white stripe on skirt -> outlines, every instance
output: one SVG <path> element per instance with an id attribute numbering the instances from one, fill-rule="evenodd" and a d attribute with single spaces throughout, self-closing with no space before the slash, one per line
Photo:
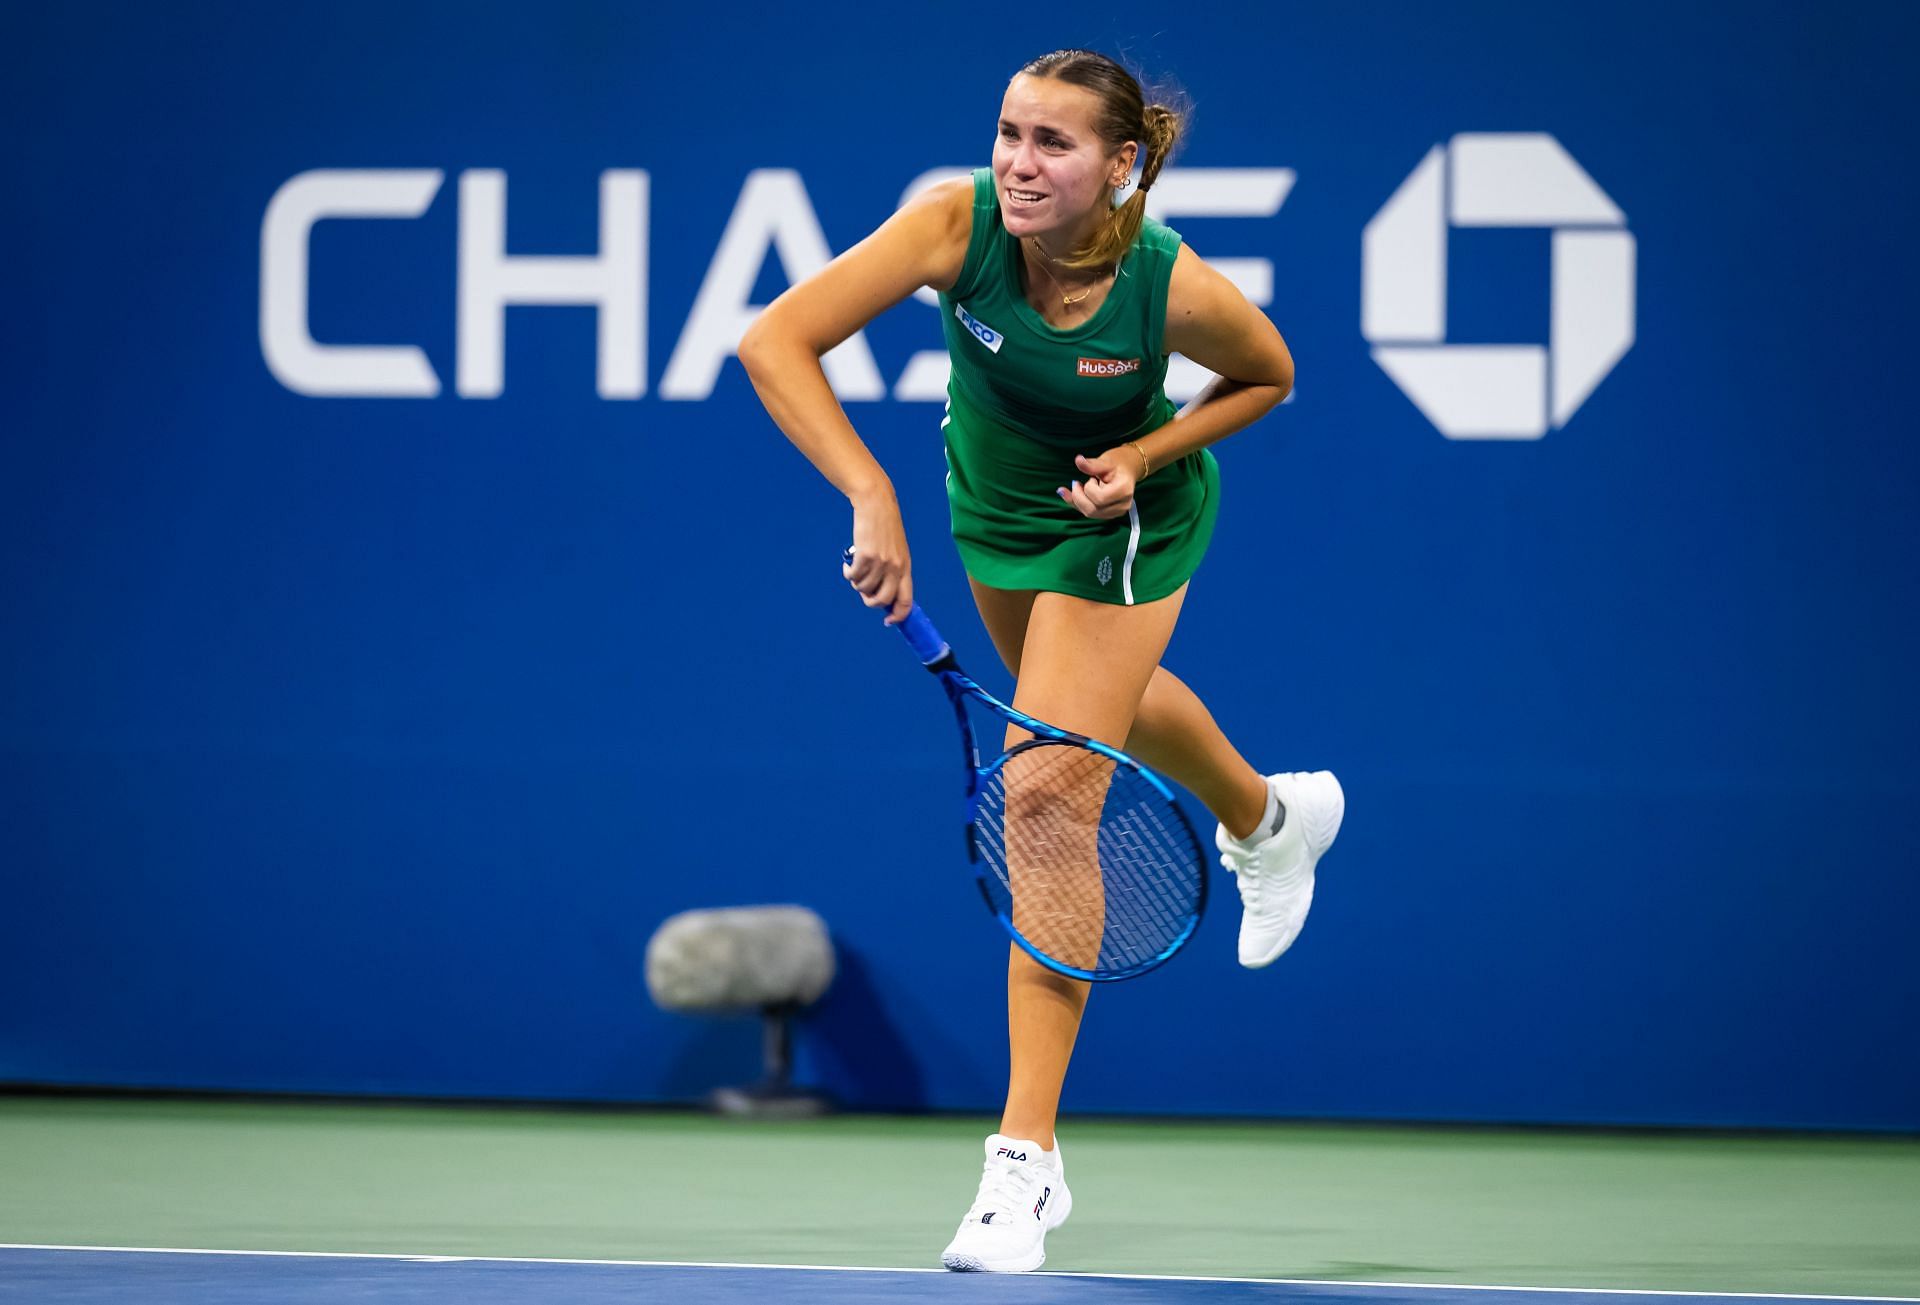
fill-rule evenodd
<path id="1" fill-rule="evenodd" d="M 1129 505 L 1130 536 L 1122 574 L 1124 600 L 1126 605 L 1134 605 L 1131 575 L 1140 537 L 1140 521 L 1137 501 Z"/>

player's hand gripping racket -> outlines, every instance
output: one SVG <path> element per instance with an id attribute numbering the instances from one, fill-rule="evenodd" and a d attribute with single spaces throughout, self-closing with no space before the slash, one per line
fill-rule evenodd
<path id="1" fill-rule="evenodd" d="M 953 706 L 962 736 L 966 766 L 966 815 L 969 854 L 989 909 L 1028 955 L 1056 972 L 1084 980 L 1119 980 L 1141 975 L 1167 961 L 1196 930 L 1207 900 L 1206 857 L 1191 824 L 1160 777 L 1118 749 L 1035 719 L 999 701 L 963 673 L 952 651 L 917 604 L 898 627 L 923 665 L 939 679 Z M 969 701 L 1033 735 L 983 764 L 969 714 Z"/>

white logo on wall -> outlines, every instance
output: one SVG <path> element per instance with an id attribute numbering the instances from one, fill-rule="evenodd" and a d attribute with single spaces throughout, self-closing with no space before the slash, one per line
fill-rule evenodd
<path id="1" fill-rule="evenodd" d="M 1539 133 L 1462 133 L 1432 150 L 1368 224 L 1363 237 L 1363 331 L 1376 361 L 1444 435 L 1453 439 L 1536 439 L 1564 425 L 1635 341 L 1635 244 L 1624 215 L 1550 134 Z M 1446 344 L 1446 240 L 1451 227 L 1552 227 L 1550 337 L 1546 346 Z"/>
<path id="2" fill-rule="evenodd" d="M 648 392 L 652 180 L 644 169 L 613 169 L 599 176 L 599 249 L 588 255 L 507 252 L 508 178 L 499 169 L 470 169 L 458 175 L 454 393 L 469 399 L 495 399 L 505 390 L 509 306 L 585 306 L 597 310 L 596 390 L 603 399 L 636 400 Z M 417 343 L 316 340 L 309 318 L 310 280 L 353 276 L 350 264 L 311 265 L 311 232 L 323 220 L 419 220 L 437 200 L 447 176 L 440 169 L 317 169 L 287 179 L 267 205 L 261 228 L 259 330 L 261 353 L 275 379 L 296 394 L 336 397 L 430 398 L 442 393 L 442 379 Z M 790 284 L 824 268 L 833 255 L 798 171 L 757 168 L 748 174 L 656 387 L 659 398 L 682 401 L 706 400 L 761 306 L 752 300 L 763 263 L 774 256 Z M 1294 172 L 1283 168 L 1186 168 L 1166 170 L 1148 198 L 1155 217 L 1272 218 L 1293 186 Z M 943 348 L 915 353 L 890 387 L 860 331 L 822 357 L 827 379 L 841 400 L 944 400 L 949 360 Z M 1272 262 L 1259 257 L 1215 257 L 1212 264 L 1259 306 L 1271 303 L 1274 280 Z M 1194 363 L 1176 356 L 1165 388 L 1176 401 L 1192 398 L 1210 377 Z M 969 169 L 941 168 L 913 180 L 902 202 L 943 178 L 971 176 Z M 975 335 L 997 350 L 998 334 Z M 929 291 L 914 297 L 936 304 Z"/>

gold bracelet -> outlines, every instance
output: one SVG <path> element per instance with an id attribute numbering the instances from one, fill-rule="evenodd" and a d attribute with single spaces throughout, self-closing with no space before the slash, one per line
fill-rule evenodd
<path id="1" fill-rule="evenodd" d="M 1151 473 L 1151 465 L 1147 454 L 1137 441 L 1127 441 L 1128 446 L 1134 448 L 1142 463 L 1142 471 L 1139 479 L 1144 481 Z"/>

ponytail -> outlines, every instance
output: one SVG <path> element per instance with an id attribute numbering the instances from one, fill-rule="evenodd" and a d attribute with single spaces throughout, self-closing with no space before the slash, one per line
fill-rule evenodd
<path id="1" fill-rule="evenodd" d="M 1178 142 L 1183 124 L 1176 110 L 1158 103 L 1146 106 L 1139 139 L 1145 142 L 1145 155 L 1138 186 L 1124 202 L 1115 208 L 1087 245 L 1061 261 L 1061 266 L 1077 270 L 1108 267 L 1118 262 L 1138 236 L 1145 220 L 1145 195 L 1155 183 Z"/>

